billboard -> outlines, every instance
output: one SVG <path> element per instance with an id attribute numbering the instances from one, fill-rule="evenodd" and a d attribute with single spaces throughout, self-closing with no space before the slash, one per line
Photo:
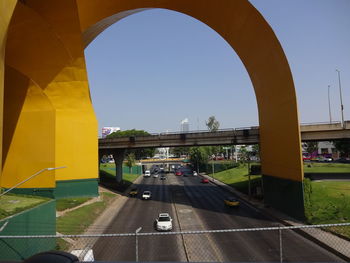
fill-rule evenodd
<path id="1" fill-rule="evenodd" d="M 108 135 L 114 132 L 119 131 L 120 131 L 120 128 L 118 127 L 103 127 L 102 130 L 102 138 L 104 138 Z"/>

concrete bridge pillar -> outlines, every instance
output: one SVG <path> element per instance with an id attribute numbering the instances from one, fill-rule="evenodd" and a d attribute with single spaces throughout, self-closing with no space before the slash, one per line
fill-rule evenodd
<path id="1" fill-rule="evenodd" d="M 116 170 L 116 180 L 119 184 L 122 180 L 123 176 L 123 162 L 126 150 L 124 149 L 114 149 L 112 154 L 115 162 Z"/>

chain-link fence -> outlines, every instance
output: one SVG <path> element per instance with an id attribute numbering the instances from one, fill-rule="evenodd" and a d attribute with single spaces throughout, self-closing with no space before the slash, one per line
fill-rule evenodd
<path id="1" fill-rule="evenodd" d="M 53 249 L 66 251 L 78 256 L 81 261 L 166 261 L 189 262 L 308 262 L 339 262 L 350 261 L 350 240 L 345 237 L 350 235 L 350 223 L 338 224 L 303 226 L 236 229 L 198 231 L 142 233 L 142 228 L 134 233 L 116 234 L 82 235 L 29 236 L 0 236 L 0 243 L 1 259 L 23 259 L 40 251 L 45 251 L 49 245 Z"/>

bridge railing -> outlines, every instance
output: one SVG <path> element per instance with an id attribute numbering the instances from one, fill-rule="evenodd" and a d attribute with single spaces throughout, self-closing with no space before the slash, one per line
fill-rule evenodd
<path id="1" fill-rule="evenodd" d="M 165 232 L 97 234 L 83 235 L 53 235 L 31 236 L 0 236 L 0 260 L 13 260 L 15 256 L 25 258 L 30 256 L 30 251 L 37 253 L 41 250 L 36 244 L 51 244 L 57 249 L 75 254 L 82 261 L 147 261 L 208 262 L 246 262 L 250 261 L 255 262 L 338 262 L 349 261 L 350 255 L 350 244 L 349 240 L 350 230 L 350 222 L 340 224 L 287 226 L 264 227 L 233 229 Z M 67 229 L 74 229 L 74 225 L 68 225 Z M 37 238 L 47 242 L 34 242 Z M 96 226 L 96 230 L 101 228 Z"/>

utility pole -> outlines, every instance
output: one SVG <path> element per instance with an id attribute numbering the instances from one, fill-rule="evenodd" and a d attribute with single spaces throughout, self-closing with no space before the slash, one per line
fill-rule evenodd
<path id="1" fill-rule="evenodd" d="M 330 85 L 328 85 L 328 99 L 329 113 L 330 124 L 332 124 L 331 108 L 330 97 Z"/>
<path id="2" fill-rule="evenodd" d="M 340 97 L 341 109 L 341 113 L 342 127 L 345 128 L 344 115 L 343 110 L 344 112 L 344 109 L 342 99 L 342 91 L 341 87 L 340 72 L 337 68 L 336 70 L 338 74 L 339 90 Z"/>

